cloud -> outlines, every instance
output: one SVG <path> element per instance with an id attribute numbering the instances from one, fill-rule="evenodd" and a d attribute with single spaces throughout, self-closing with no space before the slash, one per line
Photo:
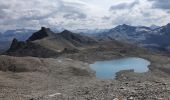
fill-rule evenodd
<path id="1" fill-rule="evenodd" d="M 58 12 L 62 12 L 63 14 L 63 18 L 75 20 L 78 19 L 83 19 L 87 18 L 87 16 L 85 12 L 84 13 L 84 9 L 81 8 L 86 6 L 87 5 L 82 2 L 77 2 L 79 1 L 76 2 L 60 2 L 60 6 L 58 10 Z"/>
<path id="2" fill-rule="evenodd" d="M 121 3 L 114 5 L 110 7 L 110 10 L 115 10 L 118 9 L 116 10 L 125 9 L 130 9 L 134 7 L 135 5 L 139 4 L 139 1 L 138 0 L 136 1 L 136 0 L 130 3 Z"/>
<path id="3" fill-rule="evenodd" d="M 29 0 L 25 1 L 21 0 L 0 0 L 0 14 L 1 18 L 0 25 L 1 23 L 0 28 L 3 29 L 7 29 L 12 27 L 14 28 L 31 27 L 37 27 L 40 25 L 38 25 L 41 19 L 42 20 L 50 16 L 59 5 L 59 3 L 57 2 L 54 4 L 52 4 L 52 2 L 43 1 L 39 0 Z M 53 0 L 49 0 L 51 1 Z"/>
<path id="4" fill-rule="evenodd" d="M 73 20 L 79 19 L 83 19 L 87 17 L 87 15 L 82 13 L 68 13 L 63 16 L 63 17 L 67 19 L 75 19 Z"/>
<path id="5" fill-rule="evenodd" d="M 119 4 L 122 5 L 126 5 L 125 7 L 121 8 L 121 10 L 119 10 L 120 8 L 119 7 L 114 9 L 113 10 L 113 6 L 109 9 L 112 9 L 109 11 L 113 14 L 110 15 L 112 19 L 112 21 L 111 19 L 113 25 L 125 24 L 136 25 L 146 25 L 148 26 L 152 24 L 163 25 L 168 23 L 169 20 L 170 22 L 170 17 L 168 16 L 170 16 L 166 11 L 158 9 L 153 9 L 152 6 L 153 8 L 153 3 L 150 2 L 146 0 L 138 0 L 140 1 L 135 1 L 138 3 L 133 2 L 128 4 Z"/>
<path id="6" fill-rule="evenodd" d="M 153 2 L 153 6 L 151 7 L 155 8 L 158 8 L 168 10 L 170 10 L 170 0 L 148 0 Z"/>
<path id="7" fill-rule="evenodd" d="M 100 17 L 104 16 L 105 12 L 99 7 L 95 5 L 89 4 L 80 0 L 32 0 L 0 0 L 0 26 L 0 30 L 7 30 L 13 28 L 13 29 L 18 28 L 32 28 L 37 29 L 41 27 L 41 26 L 52 27 L 56 27 L 60 26 L 66 28 L 76 28 L 82 27 L 87 28 L 87 27 L 90 22 L 89 26 L 94 25 L 92 26 L 97 27 L 101 25 L 96 25 L 92 23 L 97 23 L 98 20 L 99 22 Z M 94 18 L 96 22 L 92 22 L 94 21 Z M 103 12 L 103 14 L 100 13 Z"/>
<path id="8" fill-rule="evenodd" d="M 61 28 L 62 27 L 68 29 L 99 28 L 110 28 L 117 25 L 122 24 L 142 25 L 159 24 L 157 25 L 167 24 L 170 20 L 168 11 L 169 0 L 121 0 L 123 1 L 117 0 L 109 0 L 107 1 L 101 0 L 49 0 L 0 0 L 0 31 L 19 28 L 25 28 L 38 29 L 42 26 L 55 28 L 59 27 Z M 159 8 L 160 9 L 155 9 L 155 8 Z"/>

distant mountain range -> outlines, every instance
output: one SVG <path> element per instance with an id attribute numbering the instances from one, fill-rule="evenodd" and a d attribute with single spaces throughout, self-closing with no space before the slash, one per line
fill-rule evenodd
<path id="1" fill-rule="evenodd" d="M 8 49 L 10 45 L 12 40 L 15 38 L 21 41 L 25 41 L 28 37 L 32 35 L 33 32 L 35 32 L 35 30 L 25 29 L 17 29 L 15 30 L 7 30 L 6 32 L 2 33 L 0 33 L 0 52 L 3 52 Z"/>
<path id="2" fill-rule="evenodd" d="M 152 25 L 149 27 L 153 30 L 159 28 L 160 28 L 160 26 Z"/>
<path id="3" fill-rule="evenodd" d="M 111 29 L 78 29 L 76 30 L 72 30 L 73 32 L 83 34 L 89 35 L 96 34 L 104 32 L 107 32 Z"/>
<path id="4" fill-rule="evenodd" d="M 3 41 L 12 41 L 14 37 L 15 38 L 19 40 L 24 41 L 28 38 L 28 37 L 32 35 L 32 33 L 36 31 L 37 30 L 25 29 L 18 29 L 14 30 L 8 30 L 5 32 L 0 34 L 0 40 Z"/>
<path id="5" fill-rule="evenodd" d="M 168 24 L 164 26 L 159 26 L 153 25 L 149 27 L 143 26 L 134 26 L 123 24 L 111 29 L 94 29 L 96 30 L 82 29 L 72 30 L 72 32 L 66 30 L 62 32 L 67 33 L 73 33 L 71 32 L 78 33 L 90 37 L 95 38 L 100 41 L 106 41 L 115 40 L 122 41 L 139 45 L 146 48 L 157 51 L 165 51 L 169 52 L 170 50 L 170 24 Z M 36 30 L 24 29 L 18 29 L 14 30 L 9 30 L 3 33 L 0 33 L 0 51 L 4 51 L 8 49 L 13 39 L 14 38 L 15 38 L 19 41 L 26 41 L 32 34 L 36 32 Z M 53 34 L 62 33 L 61 30 L 57 30 L 57 28 L 56 28 L 54 32 L 50 31 L 49 33 L 55 33 Z M 69 34 L 68 34 L 64 36 L 66 37 L 67 35 L 71 37 L 73 36 Z M 46 31 L 48 30 L 49 31 L 47 28 Z M 42 35 L 41 35 L 42 37 L 44 36 Z M 83 42 L 83 40 L 80 41 Z M 77 35 L 79 34 L 75 34 Z M 78 42 L 77 44 L 79 44 Z"/>
<path id="6" fill-rule="evenodd" d="M 134 43 L 144 47 L 148 48 L 152 50 L 159 51 L 169 51 L 170 45 L 170 24 L 168 24 L 164 26 L 159 27 L 157 26 L 146 27 L 144 26 L 132 26 L 124 24 L 122 25 L 120 25 L 114 28 L 109 30 L 108 32 L 104 32 L 100 33 L 94 35 L 94 37 L 98 38 L 100 40 L 110 40 L 115 39 L 119 41 L 129 42 L 130 43 Z"/>

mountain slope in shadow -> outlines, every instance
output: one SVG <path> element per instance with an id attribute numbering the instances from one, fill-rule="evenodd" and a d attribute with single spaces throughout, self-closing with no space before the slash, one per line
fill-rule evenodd
<path id="1" fill-rule="evenodd" d="M 9 49 L 5 54 L 15 56 L 25 56 L 42 57 L 55 57 L 63 53 L 74 53 L 78 51 L 80 47 L 84 47 L 83 46 L 97 43 L 98 42 L 94 39 L 89 37 L 74 33 L 71 32 L 66 30 L 60 33 L 56 33 L 52 32 L 49 28 L 42 27 L 38 32 L 32 33 L 34 34 L 25 41 L 18 41 L 17 39 L 13 39 L 12 43 Z"/>

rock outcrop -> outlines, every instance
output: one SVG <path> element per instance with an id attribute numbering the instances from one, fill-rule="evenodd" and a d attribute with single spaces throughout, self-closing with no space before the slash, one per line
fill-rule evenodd
<path id="1" fill-rule="evenodd" d="M 34 34 L 30 37 L 29 37 L 27 41 L 32 41 L 41 39 L 46 37 L 53 36 L 54 35 L 54 31 L 53 33 L 49 28 L 42 27 L 41 30 L 37 31 L 39 32 L 32 33 Z"/>

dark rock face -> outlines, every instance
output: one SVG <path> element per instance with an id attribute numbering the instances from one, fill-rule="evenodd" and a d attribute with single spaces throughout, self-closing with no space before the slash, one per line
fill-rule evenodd
<path id="1" fill-rule="evenodd" d="M 18 41 L 18 40 L 14 38 L 12 42 L 11 46 L 7 52 L 5 54 L 13 56 L 26 56 L 41 57 L 49 57 L 58 56 L 58 53 L 52 50 L 50 50 L 46 48 L 32 42 L 33 41 L 41 39 L 46 37 L 51 36 L 53 35 L 53 31 L 52 33 L 49 28 L 42 27 L 41 30 L 35 33 L 26 41 Z"/>
<path id="2" fill-rule="evenodd" d="M 35 33 L 33 33 L 33 35 L 26 41 L 32 41 L 37 40 L 50 36 L 54 35 L 54 33 L 48 28 L 42 27 L 41 30 Z"/>
<path id="3" fill-rule="evenodd" d="M 19 41 L 18 40 L 14 38 L 12 42 L 11 46 L 7 52 L 15 51 L 16 50 L 24 47 L 26 44 L 25 42 Z"/>

